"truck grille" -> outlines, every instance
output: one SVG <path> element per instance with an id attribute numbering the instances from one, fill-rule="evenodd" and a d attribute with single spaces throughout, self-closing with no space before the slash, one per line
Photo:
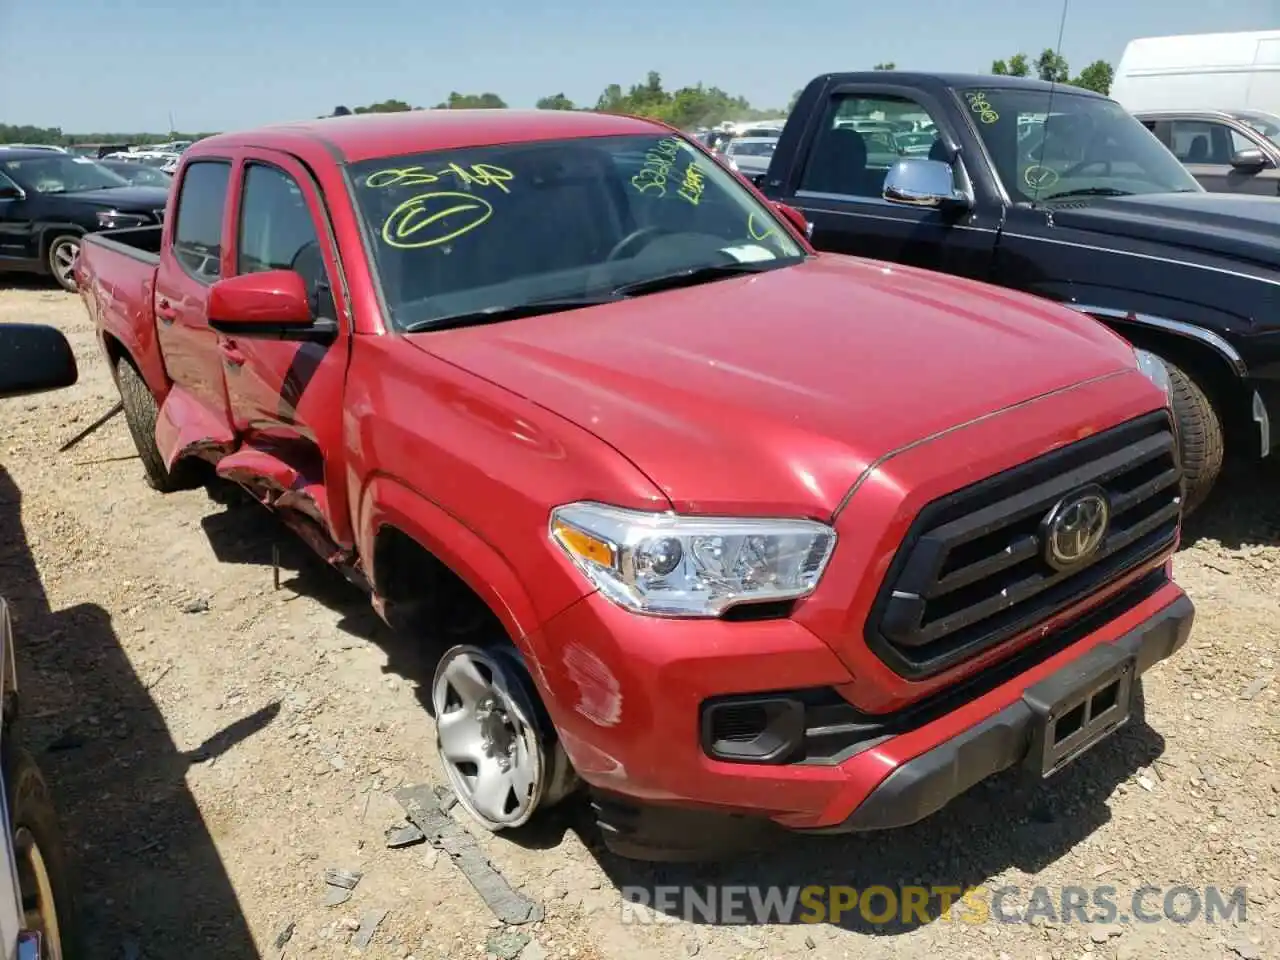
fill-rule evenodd
<path id="1" fill-rule="evenodd" d="M 867 620 L 866 639 L 869 647 L 899 674 L 914 680 L 933 675 L 1028 630 L 1162 553 L 1175 543 L 1181 509 L 1179 465 L 1176 438 L 1167 413 L 1157 411 L 1029 461 L 928 504 L 916 518 L 890 567 Z M 1082 496 L 1096 504 L 1099 496 L 1109 508 L 1109 520 L 1097 548 L 1072 565 L 1053 563 L 1046 545 L 1053 515 Z"/>

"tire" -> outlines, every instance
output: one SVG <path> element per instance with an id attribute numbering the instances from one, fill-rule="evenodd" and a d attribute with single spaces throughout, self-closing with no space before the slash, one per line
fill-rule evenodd
<path id="1" fill-rule="evenodd" d="M 75 263 L 79 254 L 81 237 L 77 235 L 59 235 L 51 241 L 46 252 L 45 264 L 54 280 L 65 290 L 75 293 L 78 289 L 73 272 Z"/>
<path id="2" fill-rule="evenodd" d="M 143 468 L 148 485 L 160 492 L 171 492 L 196 486 L 197 480 L 193 464 L 179 461 L 172 471 L 167 469 L 155 441 L 155 432 L 159 409 L 154 397 L 139 372 L 129 359 L 123 358 L 117 362 L 116 379 L 126 420 Z"/>
<path id="3" fill-rule="evenodd" d="M 1203 504 L 1216 482 L 1222 470 L 1225 450 L 1222 424 L 1207 395 L 1195 380 L 1183 370 L 1162 357 L 1172 384 L 1173 410 L 1178 432 L 1183 474 L 1183 512 L 1186 517 Z"/>
<path id="4" fill-rule="evenodd" d="M 25 929 L 39 929 L 44 937 L 40 960 L 75 960 L 80 956 L 77 901 L 73 879 L 66 856 L 66 850 L 51 793 L 33 758 L 25 749 L 17 748 L 9 751 L 5 765 L 5 779 L 12 843 L 17 869 Z"/>

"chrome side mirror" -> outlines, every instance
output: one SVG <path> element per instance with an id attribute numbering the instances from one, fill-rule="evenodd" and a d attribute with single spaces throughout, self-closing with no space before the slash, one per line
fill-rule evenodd
<path id="1" fill-rule="evenodd" d="M 1260 148 L 1245 148 L 1234 153 L 1230 162 L 1232 167 L 1238 170 L 1256 172 L 1268 166 L 1268 160 Z"/>
<path id="2" fill-rule="evenodd" d="M 885 178 L 882 190 L 882 198 L 890 202 L 905 205 L 937 208 L 945 206 L 962 205 L 967 206 L 968 199 L 954 187 L 954 177 L 951 165 L 937 160 L 913 158 L 898 160 L 890 169 Z"/>

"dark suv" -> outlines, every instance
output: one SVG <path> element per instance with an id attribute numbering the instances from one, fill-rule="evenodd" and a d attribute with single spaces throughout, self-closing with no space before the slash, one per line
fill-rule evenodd
<path id="1" fill-rule="evenodd" d="M 15 149 L 0 147 L 0 272 L 13 270 L 51 275 L 64 289 L 75 291 L 73 271 L 82 235 L 107 228 L 152 225 L 162 222 L 168 192 L 164 187 L 134 186 L 93 159 L 40 149 Z"/>

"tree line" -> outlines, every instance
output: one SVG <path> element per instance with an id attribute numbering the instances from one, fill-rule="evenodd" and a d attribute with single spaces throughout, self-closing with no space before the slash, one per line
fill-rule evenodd
<path id="1" fill-rule="evenodd" d="M 1046 48 L 1032 63 L 1024 52 L 1016 54 L 1006 60 L 1002 59 L 993 61 L 990 72 L 994 74 L 1020 77 L 1035 76 L 1042 80 L 1068 84 L 1095 91 L 1104 95 L 1108 94 L 1114 78 L 1114 70 L 1111 64 L 1103 60 L 1097 60 L 1086 66 L 1075 78 L 1071 77 L 1068 61 L 1054 50 Z"/>
<path id="2" fill-rule="evenodd" d="M 784 117 L 785 109 L 756 109 L 743 96 L 733 96 L 719 87 L 700 84 L 669 90 L 664 86 L 659 71 L 650 71 L 644 81 L 625 89 L 619 84 L 609 84 L 593 104 L 578 104 L 561 92 L 539 98 L 535 105 L 537 109 L 574 111 L 581 110 L 646 116 L 665 121 L 682 128 L 716 124 L 728 120 L 736 121 Z M 465 94 L 454 91 L 446 100 L 426 108 L 395 99 L 354 107 L 338 106 L 330 116 L 396 112 L 425 109 L 443 109 L 506 108 L 508 104 L 496 93 Z"/>
<path id="3" fill-rule="evenodd" d="M 13 125 L 0 123 L 0 144 L 24 143 L 65 146 L 74 146 L 82 144 L 118 144 L 150 145 L 180 140 L 195 140 L 212 135 L 211 132 L 190 133 L 175 131 L 164 133 L 137 133 L 103 132 L 67 134 L 59 127 L 44 128 L 31 125 Z"/>
<path id="4" fill-rule="evenodd" d="M 797 90 L 785 108 L 758 108 L 716 86 L 694 85 L 667 90 L 658 71 L 650 71 L 644 81 L 624 88 L 619 84 L 609 84 L 593 104 L 578 104 L 561 92 L 538 98 L 536 108 L 547 110 L 583 110 L 644 116 L 662 120 L 682 129 L 715 125 L 725 121 L 745 121 L 786 117 L 801 92 Z M 1093 61 L 1072 78 L 1067 60 L 1048 47 L 1033 61 L 1023 52 L 991 63 L 990 74 L 1020 77 L 1034 76 L 1043 80 L 1064 83 L 1108 94 L 1115 73 L 1111 64 L 1103 60 Z M 66 134 L 59 128 L 0 124 L 0 144 L 22 142 L 71 146 L 82 143 L 117 142 L 144 145 L 179 139 L 194 140 L 210 135 L 206 133 L 106 133 Z M 405 100 L 391 99 L 352 108 L 340 106 L 324 117 L 357 114 L 404 112 L 427 109 L 504 109 L 509 105 L 494 92 L 471 94 L 454 91 L 444 100 L 430 107 L 414 106 Z M 896 70 L 894 62 L 881 62 L 872 67 L 876 70 Z"/>

